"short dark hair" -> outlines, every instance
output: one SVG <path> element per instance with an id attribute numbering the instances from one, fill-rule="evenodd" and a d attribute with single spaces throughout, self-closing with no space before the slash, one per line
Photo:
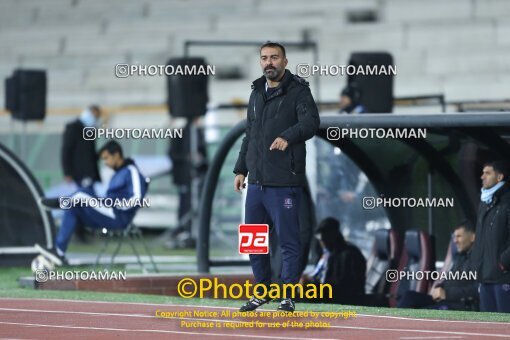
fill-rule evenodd
<path id="1" fill-rule="evenodd" d="M 282 51 L 283 55 L 283 57 L 286 57 L 286 51 L 284 46 L 276 42 L 267 41 L 267 42 L 263 44 L 260 48 L 260 53 L 262 49 L 267 47 L 274 48 L 278 48 Z"/>
<path id="2" fill-rule="evenodd" d="M 498 160 L 494 161 L 485 162 L 484 167 L 489 166 L 493 168 L 495 172 L 496 172 L 503 175 L 504 176 L 504 180 L 506 181 L 510 175 L 510 168 L 508 162 L 501 160 Z"/>
<path id="3" fill-rule="evenodd" d="M 101 147 L 98 154 L 100 155 L 104 152 L 106 151 L 110 154 L 112 155 L 116 153 L 119 153 L 121 157 L 123 157 L 123 153 L 121 145 L 116 141 L 114 140 L 110 140 L 112 141 L 109 141 Z"/>
<path id="4" fill-rule="evenodd" d="M 457 224 L 454 230 L 460 229 L 462 228 L 466 231 L 468 232 L 475 233 L 475 228 L 472 222 L 471 221 L 466 219 L 462 221 Z"/>
<path id="5" fill-rule="evenodd" d="M 340 221 L 333 217 L 326 217 L 320 222 L 315 230 L 315 234 L 321 233 L 327 231 L 340 231 Z"/>

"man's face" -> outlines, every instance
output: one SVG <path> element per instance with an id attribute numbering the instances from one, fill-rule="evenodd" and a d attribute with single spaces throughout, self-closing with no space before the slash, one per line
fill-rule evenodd
<path id="1" fill-rule="evenodd" d="M 119 153 L 110 154 L 110 153 L 106 150 L 102 152 L 101 157 L 101 158 L 106 166 L 110 168 L 115 170 L 119 165 L 121 158 Z"/>
<path id="2" fill-rule="evenodd" d="M 483 169 L 481 178 L 482 180 L 482 186 L 484 189 L 488 189 L 492 187 L 498 183 L 502 181 L 504 176 L 495 172 L 492 166 L 485 166 Z"/>
<path id="3" fill-rule="evenodd" d="M 95 108 L 91 109 L 91 111 L 96 120 L 99 120 L 101 117 L 101 110 L 98 108 Z"/>
<path id="4" fill-rule="evenodd" d="M 463 252 L 467 251 L 471 248 L 473 243 L 475 239 L 475 234 L 471 232 L 464 230 L 466 229 L 462 227 L 457 229 L 454 232 L 454 244 L 456 245 L 458 253 L 459 252 Z"/>
<path id="5" fill-rule="evenodd" d="M 350 97 L 346 95 L 341 95 L 340 98 L 340 108 L 343 109 L 349 107 L 352 103 L 352 101 Z"/>
<path id="6" fill-rule="evenodd" d="M 272 81 L 280 79 L 284 72 L 288 62 L 286 58 L 284 57 L 281 48 L 265 47 L 260 51 L 260 63 L 264 76 L 268 79 Z"/>

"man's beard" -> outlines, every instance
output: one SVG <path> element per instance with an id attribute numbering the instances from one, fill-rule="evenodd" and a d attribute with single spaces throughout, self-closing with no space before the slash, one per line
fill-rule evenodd
<path id="1" fill-rule="evenodd" d="M 263 73 L 266 78 L 272 81 L 277 80 L 281 75 L 281 71 L 275 68 L 266 68 Z"/>

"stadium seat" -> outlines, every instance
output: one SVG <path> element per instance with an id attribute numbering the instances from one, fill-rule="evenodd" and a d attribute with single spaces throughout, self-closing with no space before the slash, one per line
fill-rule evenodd
<path id="1" fill-rule="evenodd" d="M 405 236 L 404 247 L 397 271 L 405 271 L 409 273 L 415 273 L 433 270 L 433 251 L 431 241 L 429 235 L 425 232 L 418 230 L 407 230 Z M 405 277 L 401 280 L 396 280 L 391 283 L 389 301 L 389 305 L 394 308 L 397 304 L 397 301 L 402 297 L 405 291 L 409 290 L 423 293 L 427 293 L 430 286 L 429 280 L 424 279 L 418 280 L 414 277 Z"/>
<path id="2" fill-rule="evenodd" d="M 375 239 L 372 252 L 367 261 L 367 269 L 365 289 L 366 295 L 366 305 L 379 306 L 383 306 L 387 305 L 387 296 L 390 287 L 389 283 L 386 279 L 386 271 L 396 269 L 399 261 L 402 249 L 401 238 L 398 232 L 393 229 L 378 229 L 375 234 Z"/>
<path id="3" fill-rule="evenodd" d="M 453 258 L 457 252 L 456 246 L 455 245 L 453 241 L 453 234 L 447 250 L 442 268 L 439 272 L 440 273 L 450 270 L 453 264 Z M 432 285 L 429 290 L 430 291 L 434 288 L 440 283 L 443 281 L 439 279 L 432 283 Z"/>

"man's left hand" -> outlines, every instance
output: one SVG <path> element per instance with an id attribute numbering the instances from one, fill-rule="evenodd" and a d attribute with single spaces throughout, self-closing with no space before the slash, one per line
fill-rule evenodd
<path id="1" fill-rule="evenodd" d="M 284 139 L 280 137 L 277 137 L 273 142 L 270 147 L 269 149 L 271 150 L 276 149 L 281 151 L 285 151 L 285 150 L 288 146 L 288 142 Z"/>

